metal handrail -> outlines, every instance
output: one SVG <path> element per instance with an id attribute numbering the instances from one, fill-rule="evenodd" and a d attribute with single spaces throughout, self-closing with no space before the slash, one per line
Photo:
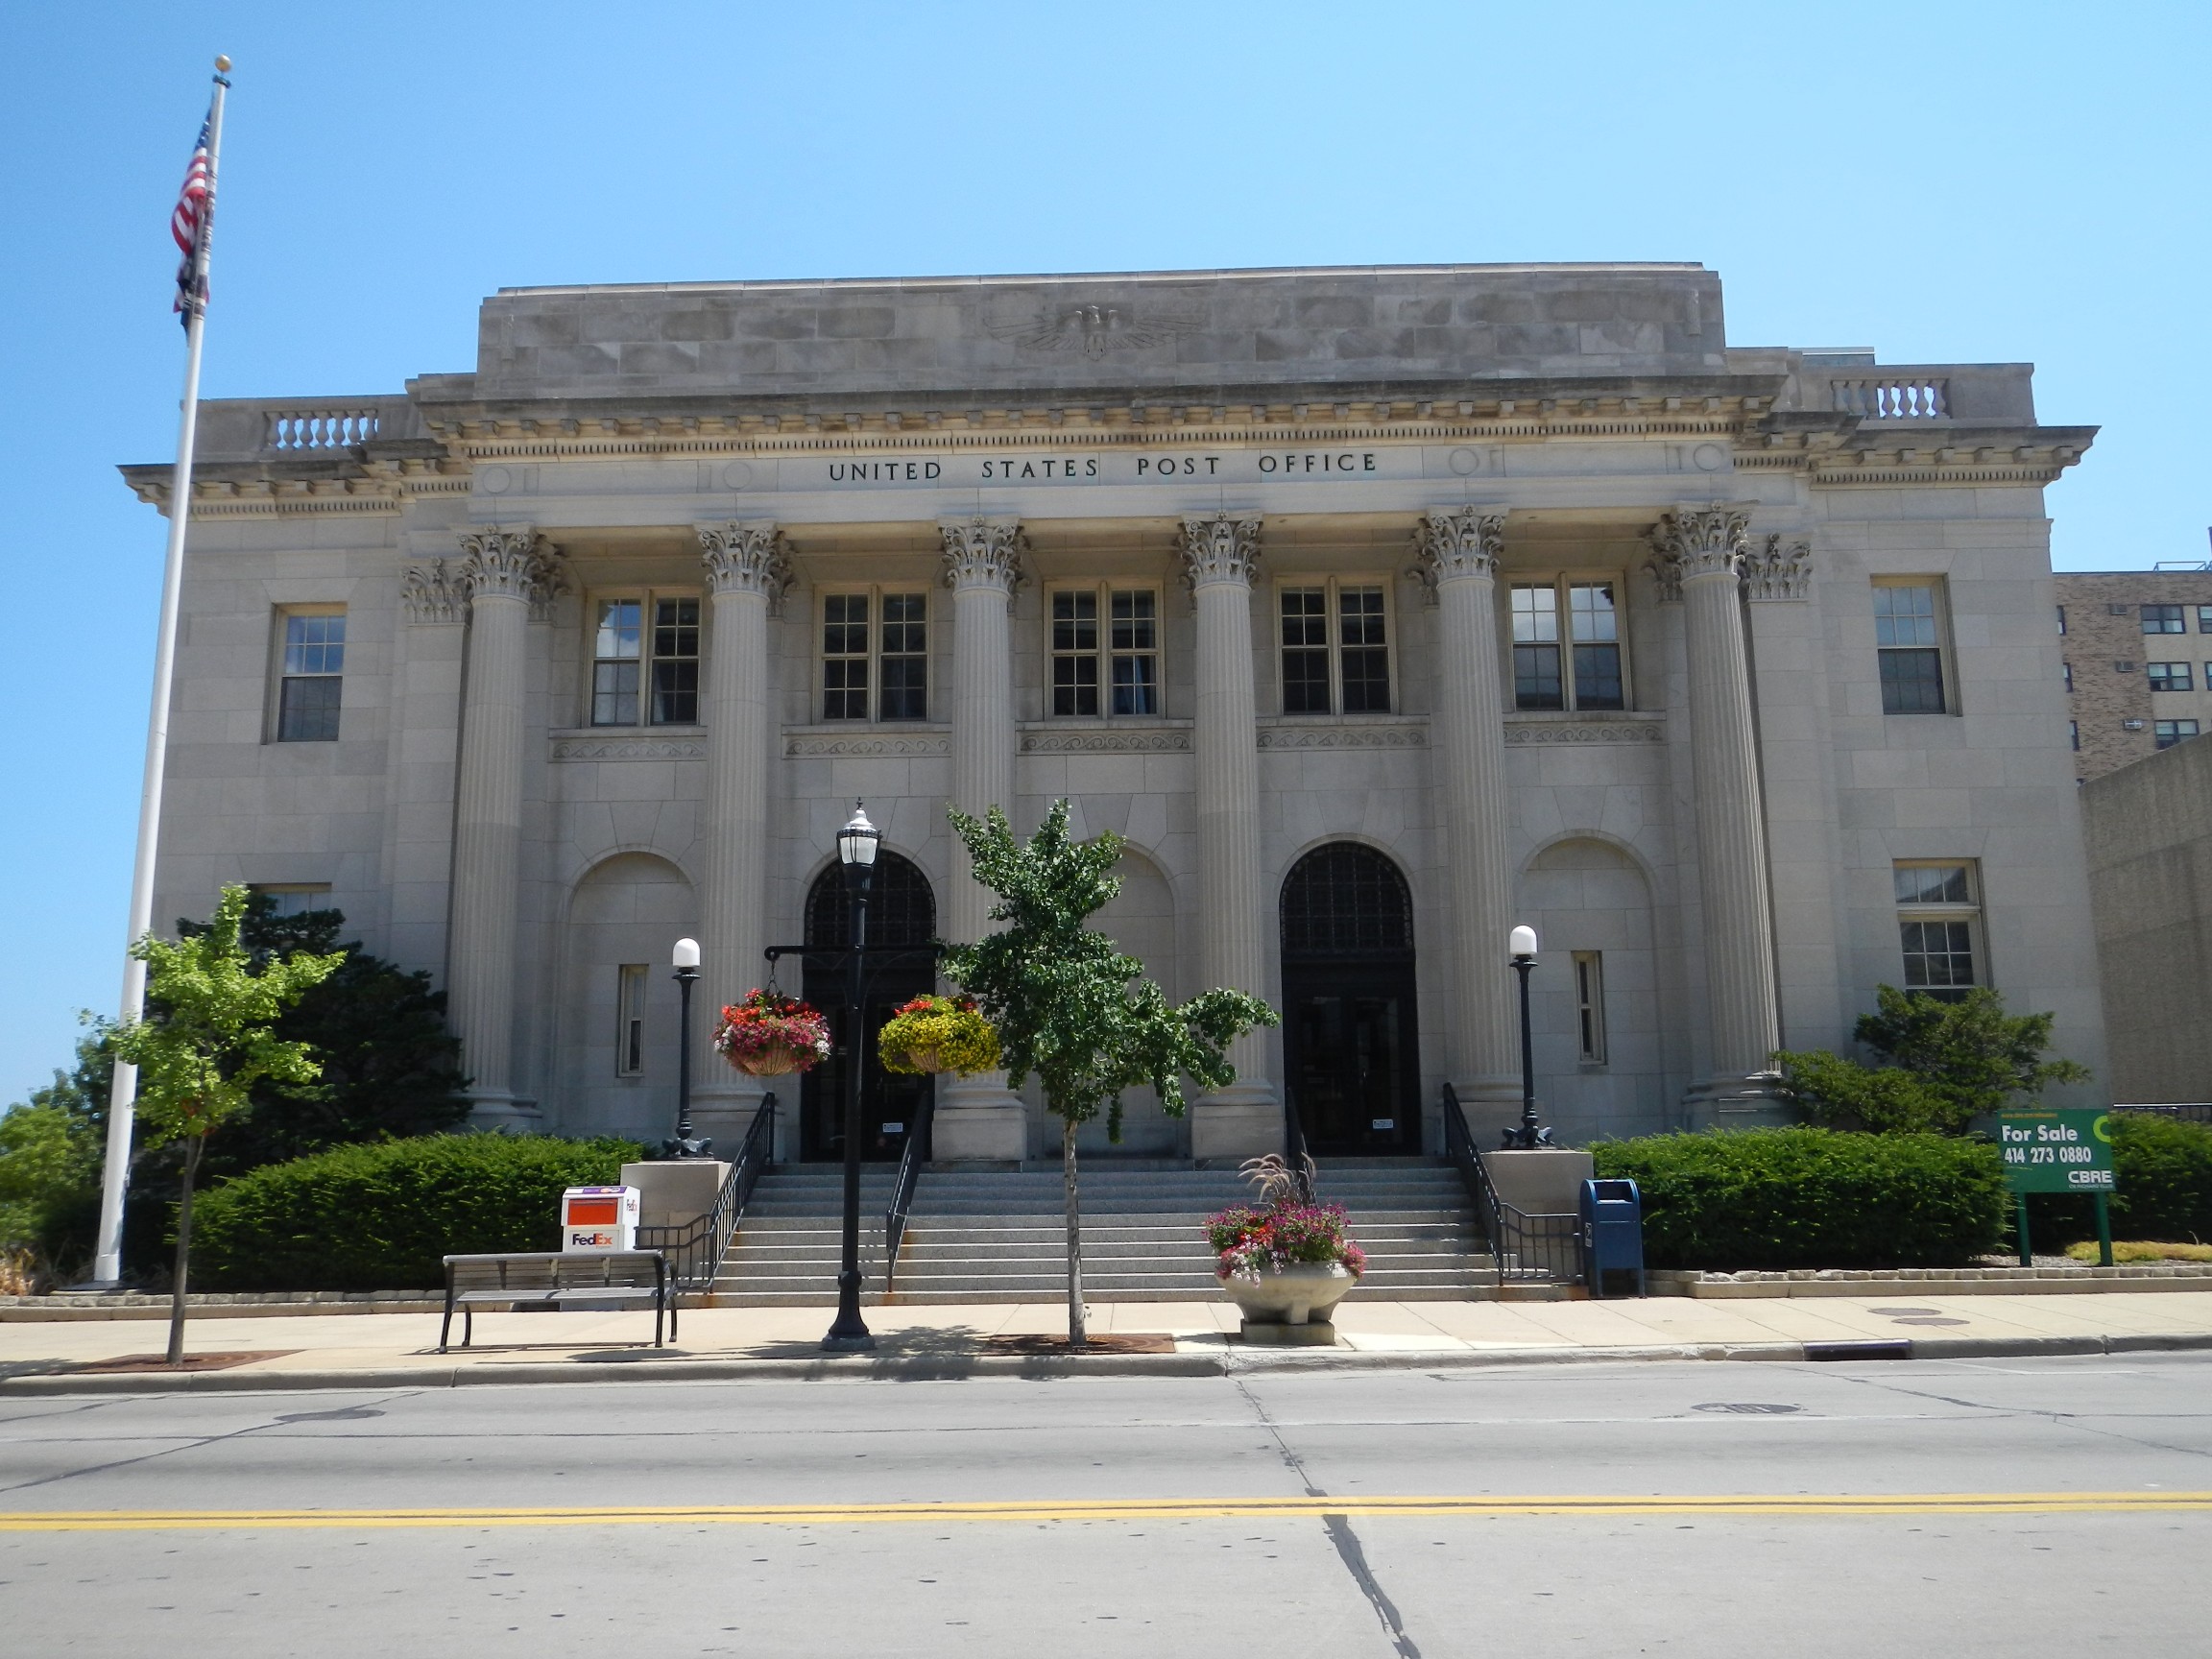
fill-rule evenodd
<path id="1" fill-rule="evenodd" d="M 928 1142 L 933 1121 L 935 1093 L 933 1087 L 923 1098 L 908 1126 L 896 1177 L 891 1201 L 884 1217 L 885 1234 L 884 1267 L 886 1294 L 890 1291 L 910 1209 L 922 1167 L 928 1158 Z"/>
<path id="2" fill-rule="evenodd" d="M 777 1100 L 773 1091 L 763 1096 L 709 1212 L 685 1223 L 640 1226 L 635 1231 L 638 1249 L 660 1249 L 667 1258 L 678 1290 L 702 1291 L 711 1285 L 733 1238 L 744 1208 L 773 1153 L 773 1128 Z"/>
<path id="3" fill-rule="evenodd" d="M 1575 1213 L 1526 1213 L 1501 1199 L 1492 1184 L 1485 1160 L 1474 1142 L 1452 1085 L 1447 1082 L 1442 1089 L 1446 1154 L 1459 1172 L 1495 1262 L 1500 1281 L 1575 1283 L 1583 1278 L 1580 1219 Z"/>

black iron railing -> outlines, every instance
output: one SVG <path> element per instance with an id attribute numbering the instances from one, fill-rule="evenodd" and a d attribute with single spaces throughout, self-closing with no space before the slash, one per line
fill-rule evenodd
<path id="1" fill-rule="evenodd" d="M 1450 1083 L 1442 1086 L 1446 1156 L 1457 1167 L 1497 1266 L 1501 1282 L 1553 1282 L 1572 1285 L 1582 1278 L 1581 1227 L 1576 1214 L 1529 1214 L 1503 1201 L 1495 1191 L 1484 1158 L 1476 1145 Z"/>
<path id="2" fill-rule="evenodd" d="M 907 1218 L 922 1168 L 929 1157 L 928 1142 L 933 1122 L 934 1088 L 922 1096 L 921 1102 L 909 1120 L 890 1203 L 884 1217 L 885 1237 L 884 1258 L 885 1290 L 891 1289 L 899 1255 L 902 1245 Z"/>
<path id="3" fill-rule="evenodd" d="M 636 1236 L 637 1248 L 661 1250 L 667 1261 L 679 1291 L 704 1291 L 711 1286 L 758 1178 L 774 1154 L 773 1126 L 777 1103 L 774 1092 L 765 1093 L 709 1212 L 685 1223 L 637 1227 Z"/>
<path id="4" fill-rule="evenodd" d="M 2112 1109 L 2116 1112 L 2158 1116 L 2203 1123 L 2212 1123 L 2212 1103 L 2168 1103 L 2164 1104 L 2119 1104 Z"/>

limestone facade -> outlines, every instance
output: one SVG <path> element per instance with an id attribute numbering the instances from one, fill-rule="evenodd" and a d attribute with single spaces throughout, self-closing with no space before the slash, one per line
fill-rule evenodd
<path id="1" fill-rule="evenodd" d="M 1485 1135 L 1518 1106 L 1519 1038 L 1505 932 L 1528 920 L 1545 945 L 1533 984 L 1539 1102 L 1566 1140 L 1775 1116 L 1765 1062 L 1773 1047 L 1841 1046 L 1875 988 L 1937 963 L 2058 1016 L 2059 1048 L 2103 1072 L 2103 1025 L 2042 489 L 2088 448 L 2094 429 L 2038 424 L 2025 365 L 1876 366 L 1867 356 L 1727 345 L 1719 279 L 1697 265 L 1446 267 L 507 290 L 484 301 L 474 373 L 422 375 L 398 396 L 210 403 L 204 411 L 156 914 L 202 915 L 228 879 L 328 897 L 371 949 L 441 976 L 487 1122 L 661 1137 L 674 1118 L 673 938 L 702 940 L 707 1010 L 761 981 L 760 950 L 806 936 L 809 898 L 856 798 L 922 878 L 941 934 L 988 926 L 944 813 L 1001 804 L 1021 830 L 1067 796 L 1080 830 L 1126 836 L 1125 884 L 1104 923 L 1174 996 L 1226 982 L 1276 999 L 1286 1024 L 1238 1046 L 1239 1081 L 1177 1121 L 1131 1100 L 1127 1150 L 1231 1159 L 1280 1145 L 1285 1101 L 1335 1152 L 1435 1152 L 1446 1080 Z M 987 1077 L 940 1091 L 936 1154 L 1004 1161 L 1053 1145 L 1037 1105 Z M 733 1135 L 759 1094 L 702 1056 L 702 1127 Z M 125 468 L 141 497 L 171 510 L 166 467 Z"/>

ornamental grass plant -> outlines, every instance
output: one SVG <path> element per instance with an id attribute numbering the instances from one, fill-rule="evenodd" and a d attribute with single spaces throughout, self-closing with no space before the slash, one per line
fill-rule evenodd
<path id="1" fill-rule="evenodd" d="M 997 1031 L 983 1016 L 974 998 L 950 998 L 925 994 L 902 1005 L 878 1034 L 878 1053 L 887 1070 L 903 1074 L 954 1073 L 966 1077 L 998 1070 L 1002 1062 Z"/>
<path id="2" fill-rule="evenodd" d="M 712 1040 L 714 1047 L 735 1068 L 752 1075 L 778 1075 L 809 1070 L 831 1053 L 830 1026 L 823 1014 L 802 999 L 785 996 L 772 989 L 755 988 L 736 1003 L 724 1006 Z"/>

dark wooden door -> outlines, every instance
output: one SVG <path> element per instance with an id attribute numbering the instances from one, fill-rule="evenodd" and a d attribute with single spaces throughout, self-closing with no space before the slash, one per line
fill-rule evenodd
<path id="1" fill-rule="evenodd" d="M 1422 1151 L 1417 994 L 1409 890 L 1394 863 L 1379 852 L 1356 843 L 1326 843 L 1299 860 L 1286 878 L 1281 902 L 1286 1087 L 1308 1150 L 1317 1157 L 1415 1155 Z"/>
<path id="2" fill-rule="evenodd" d="M 881 1067 L 876 1036 L 903 1001 L 934 989 L 934 962 L 926 950 L 935 932 L 933 899 L 926 877 L 908 861 L 887 851 L 879 853 L 869 902 L 869 941 L 872 946 L 909 949 L 912 954 L 873 956 L 867 968 L 858 1063 L 861 1068 L 861 1157 L 872 1162 L 897 1160 L 935 1083 L 931 1076 L 894 1074 Z M 807 958 L 804 995 L 830 1022 L 834 1047 L 830 1057 L 802 1076 L 800 1087 L 800 1155 L 803 1161 L 842 1161 L 849 1066 L 854 1063 L 847 980 L 843 966 L 829 954 L 850 942 L 851 911 L 841 871 L 832 866 L 817 879 L 808 897 L 806 942 L 825 953 Z"/>

